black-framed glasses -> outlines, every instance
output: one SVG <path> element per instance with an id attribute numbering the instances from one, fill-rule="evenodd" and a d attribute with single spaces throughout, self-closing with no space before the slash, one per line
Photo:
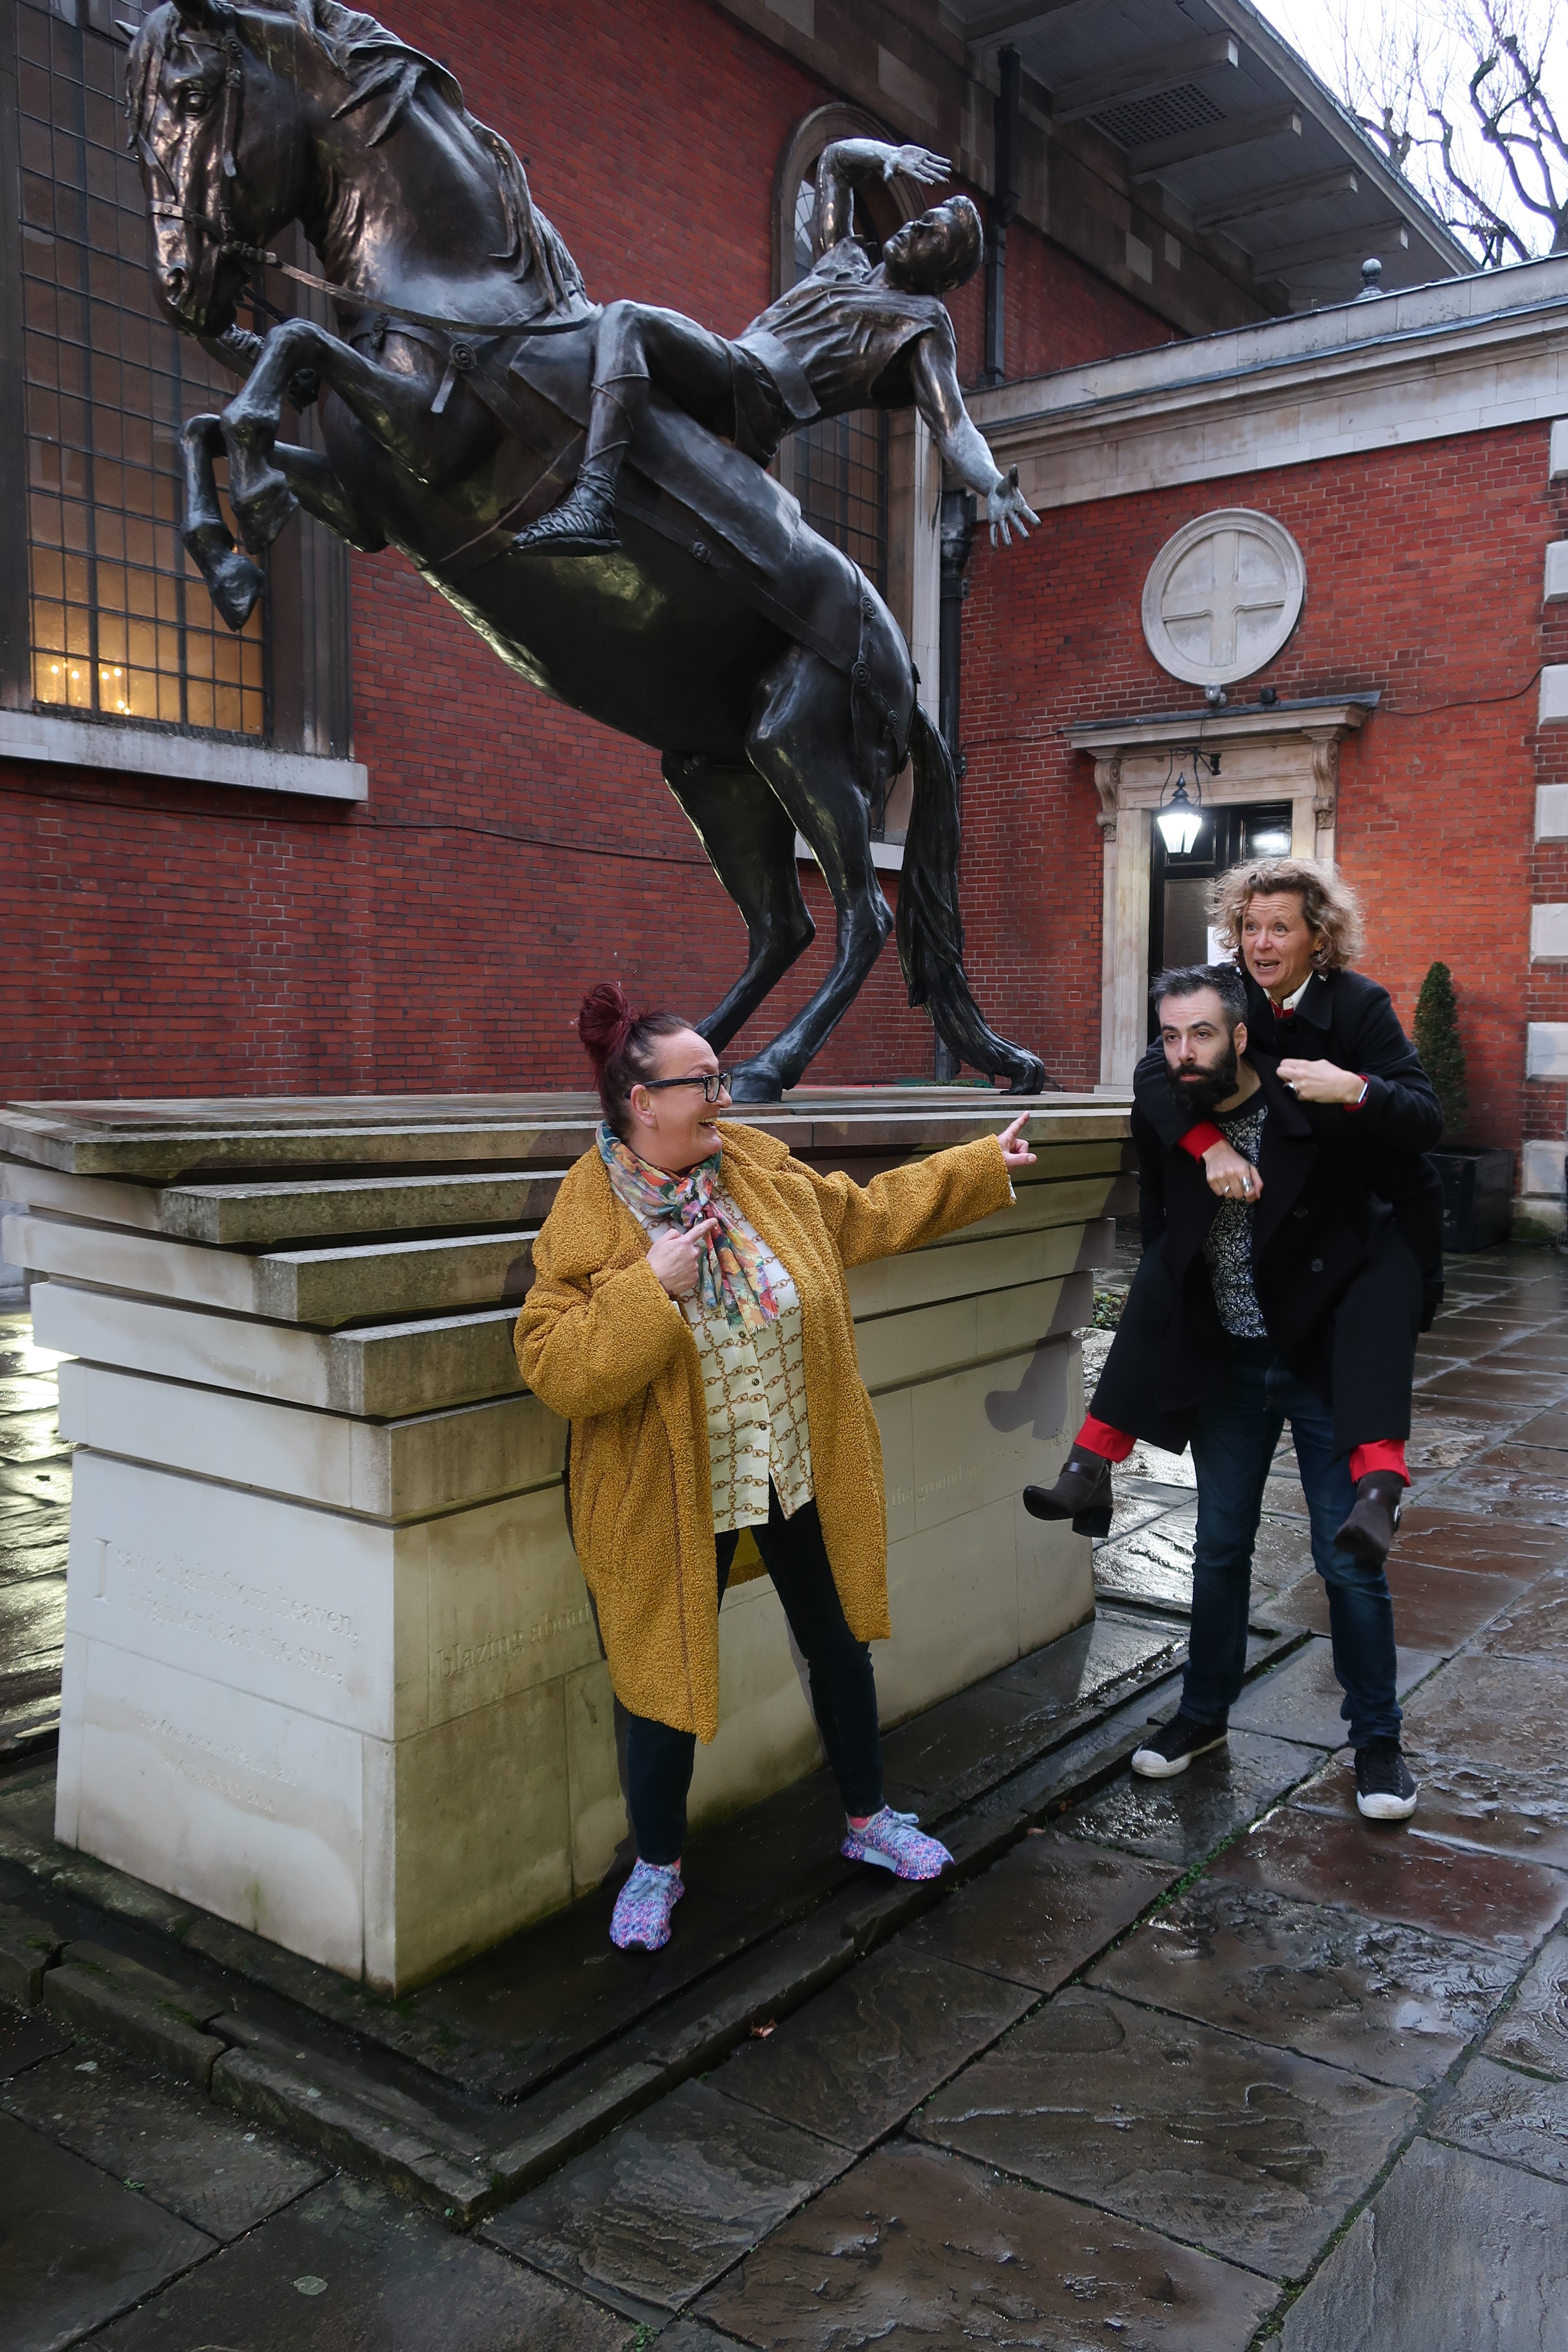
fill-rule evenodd
<path id="1" fill-rule="evenodd" d="M 732 1073 L 726 1069 L 712 1073 L 641 1082 L 648 1091 L 688 1086 L 701 1086 L 706 1103 L 716 1104 L 722 1094 L 730 1090 Z"/>

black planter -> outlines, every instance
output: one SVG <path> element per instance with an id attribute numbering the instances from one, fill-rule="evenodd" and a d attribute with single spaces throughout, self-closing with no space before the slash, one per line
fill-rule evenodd
<path id="1" fill-rule="evenodd" d="M 1462 1254 L 1480 1250 L 1510 1237 L 1513 1193 L 1513 1154 L 1500 1148 L 1440 1149 L 1431 1155 L 1440 1175 L 1444 1195 L 1444 1248 L 1448 1253 Z"/>

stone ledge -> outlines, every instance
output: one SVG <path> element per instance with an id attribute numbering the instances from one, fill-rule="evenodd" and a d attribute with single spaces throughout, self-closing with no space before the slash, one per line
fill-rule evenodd
<path id="1" fill-rule="evenodd" d="M 361 763 L 129 725 L 97 723 L 34 712 L 0 710 L 0 759 L 109 772 L 115 774 L 359 803 L 368 799 L 368 770 Z"/>

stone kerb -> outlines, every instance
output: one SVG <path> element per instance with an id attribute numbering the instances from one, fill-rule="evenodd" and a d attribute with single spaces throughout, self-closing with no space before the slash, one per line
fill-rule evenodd
<path id="1" fill-rule="evenodd" d="M 32 1270 L 38 1340 L 61 1351 L 61 1429 L 77 1442 L 57 1825 L 62 1840 L 352 1976 L 396 1990 L 488 1946 L 598 1883 L 626 1836 L 608 1685 L 562 1508 L 563 1424 L 521 1386 L 510 1339 L 536 1234 L 563 1171 L 592 1139 L 591 1097 L 481 1097 L 14 1106 L 0 1114 L 0 1189 L 23 1210 L 5 1223 L 5 1255 Z M 1055 1097 L 1031 1112 L 1037 1163 L 1013 1206 L 959 1237 L 851 1276 L 861 1364 L 882 1427 L 895 1637 L 877 1653 L 885 1719 L 895 1722 L 1079 1623 L 1093 1611 L 1089 1545 L 1022 1513 L 1023 1485 L 1054 1476 L 1082 1400 L 1076 1328 L 1089 1320 L 1093 1266 L 1108 1259 L 1127 1131 L 1126 1111 L 1100 1098 Z M 816 1767 L 820 1750 L 773 1588 L 745 1565 L 721 1615 L 721 1731 L 699 1759 L 693 1821 L 718 1818 Z M 804 1156 L 866 1176 L 1003 1123 L 971 1096 L 894 1089 L 815 1093 L 758 1118 Z"/>

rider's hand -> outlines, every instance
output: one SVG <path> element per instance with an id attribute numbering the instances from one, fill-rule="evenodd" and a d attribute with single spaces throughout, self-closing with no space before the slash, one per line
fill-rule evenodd
<path id="1" fill-rule="evenodd" d="M 1217 1196 L 1255 1202 L 1260 1198 L 1263 1188 L 1261 1179 L 1256 1167 L 1235 1150 L 1228 1143 L 1222 1141 L 1209 1147 L 1203 1156 L 1203 1162 L 1209 1187 Z"/>
<path id="2" fill-rule="evenodd" d="M 1011 544 L 1010 525 L 1024 540 L 1029 536 L 1028 525 L 1038 525 L 1038 516 L 1027 504 L 1018 488 L 1017 467 L 1013 467 L 1005 480 L 1000 480 L 988 495 L 986 509 L 992 545 L 997 545 L 999 530 L 1003 543 Z"/>
<path id="3" fill-rule="evenodd" d="M 1347 1104 L 1360 1101 L 1365 1083 L 1362 1074 L 1348 1072 L 1325 1060 L 1283 1058 L 1277 1066 L 1279 1081 L 1290 1087 L 1301 1101 L 1323 1104 Z"/>
<path id="4" fill-rule="evenodd" d="M 939 184 L 952 176 L 951 161 L 916 144 L 887 148 L 882 167 L 884 180 L 890 183 L 895 177 L 901 175 L 922 184 Z"/>
<path id="5" fill-rule="evenodd" d="M 1016 1173 L 1026 1167 L 1035 1164 L 1037 1156 L 1021 1138 L 1021 1130 L 1026 1126 L 1029 1113 L 1021 1114 L 998 1138 L 1005 1162 L 1010 1174 Z"/>
<path id="6" fill-rule="evenodd" d="M 663 1288 L 673 1299 L 685 1296 L 696 1286 L 699 1277 L 700 1248 L 718 1228 L 719 1220 L 710 1219 L 689 1229 L 673 1229 L 659 1234 L 649 1245 L 647 1262 Z"/>

